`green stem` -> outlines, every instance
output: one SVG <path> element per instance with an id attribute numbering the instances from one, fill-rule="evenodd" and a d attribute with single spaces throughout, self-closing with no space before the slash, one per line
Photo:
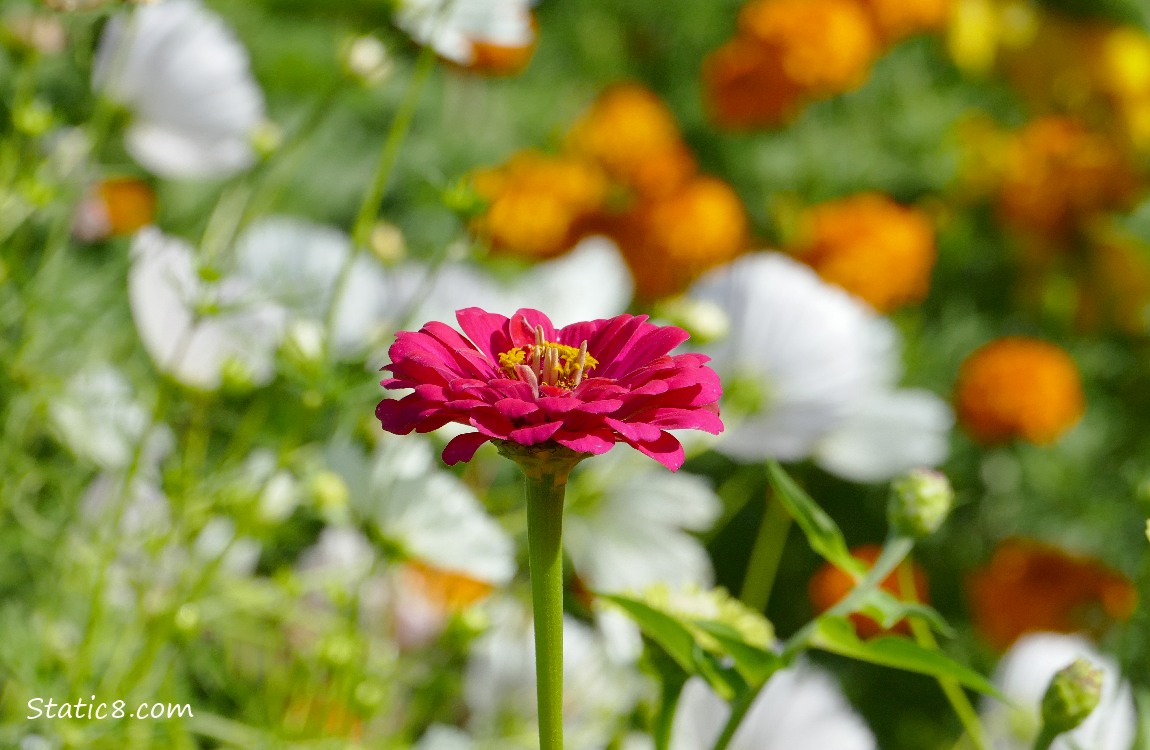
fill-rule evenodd
<path id="1" fill-rule="evenodd" d="M 937 680 L 941 689 L 958 717 L 976 750 L 986 750 L 987 744 L 983 729 L 977 714 L 959 683 L 952 678 L 939 676 Z M 938 644 L 928 624 L 920 616 L 910 616 L 908 620 L 912 633 L 919 645 L 932 650 L 938 651 Z M 900 594 L 905 601 L 916 602 L 917 598 L 912 564 L 898 568 Z"/>
<path id="2" fill-rule="evenodd" d="M 765 498 L 765 511 L 750 556 L 740 595 L 740 599 L 750 608 L 757 611 L 764 611 L 769 601 L 787 537 L 792 524 L 792 518 L 783 504 L 772 497 L 769 489 Z"/>
<path id="3" fill-rule="evenodd" d="M 824 613 L 821 617 L 838 617 L 848 615 L 856 610 L 866 596 L 880 585 L 913 550 L 914 540 L 907 537 L 896 536 L 888 541 L 875 564 L 847 595 Z M 808 647 L 817 630 L 819 618 L 815 619 L 801 629 L 788 640 L 782 652 L 783 661 L 787 661 Z"/>
<path id="4" fill-rule="evenodd" d="M 747 691 L 737 700 L 731 704 L 731 713 L 722 732 L 716 740 L 712 750 L 725 750 L 733 738 L 744 717 L 759 694 L 763 686 L 761 688 Z"/>
<path id="5" fill-rule="evenodd" d="M 525 477 L 527 507 L 529 563 L 533 604 L 540 750 L 563 750 L 562 704 L 563 700 L 563 605 L 562 526 L 566 483 L 572 468 L 587 455 L 552 443 L 526 446 L 509 441 L 494 441 L 499 452 L 519 465 Z"/>
<path id="6" fill-rule="evenodd" d="M 1049 750 L 1059 733 L 1051 730 L 1045 725 L 1037 738 L 1033 746 L 1032 750 Z"/>
<path id="7" fill-rule="evenodd" d="M 527 500 L 528 538 L 531 586 L 533 602 L 540 750 L 561 750 L 563 743 L 562 709 L 563 691 L 563 604 L 562 533 L 563 507 L 566 476 L 558 477 L 552 473 L 542 473 L 535 476 L 525 473 Z"/>
<path id="8" fill-rule="evenodd" d="M 659 711 L 652 726 L 652 734 L 655 744 L 655 750 L 667 750 L 670 746 L 671 735 L 675 713 L 688 676 L 676 666 L 674 673 L 662 669 L 662 692 Z"/>

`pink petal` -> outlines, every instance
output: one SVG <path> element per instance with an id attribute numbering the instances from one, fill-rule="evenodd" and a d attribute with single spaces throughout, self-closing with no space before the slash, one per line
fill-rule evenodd
<path id="1" fill-rule="evenodd" d="M 682 465 L 685 459 L 683 447 L 675 437 L 663 431 L 659 438 L 653 441 L 641 443 L 626 441 L 637 449 L 665 466 L 672 471 L 678 470 Z"/>
<path id="2" fill-rule="evenodd" d="M 672 326 L 659 327 L 647 323 L 637 336 L 633 337 L 623 349 L 615 355 L 610 372 L 604 371 L 601 375 L 615 375 L 616 372 L 625 373 L 666 355 L 689 338 L 689 334 L 683 329 Z"/>
<path id="3" fill-rule="evenodd" d="M 489 313 L 476 307 L 457 310 L 456 317 L 461 329 L 494 366 L 498 364 L 498 355 L 514 348 L 508 333 L 508 318 L 495 313 Z"/>
<path id="4" fill-rule="evenodd" d="M 552 437 L 555 442 L 578 452 L 589 453 L 597 455 L 607 452 L 614 446 L 616 441 L 609 431 L 599 432 L 590 432 L 582 434 L 569 434 L 564 430 Z"/>
<path id="5" fill-rule="evenodd" d="M 443 450 L 442 457 L 444 463 L 450 466 L 462 462 L 470 461 L 480 446 L 487 442 L 491 438 L 480 433 L 466 433 L 452 438 Z"/>
<path id="6" fill-rule="evenodd" d="M 510 420 L 518 420 L 540 411 L 539 407 L 534 403 L 513 398 L 502 398 L 494 403 L 494 407 L 504 416 Z"/>
<path id="7" fill-rule="evenodd" d="M 512 337 L 518 341 L 520 336 L 526 336 L 530 339 L 523 340 L 523 344 L 534 343 L 535 339 L 535 327 L 542 326 L 545 341 L 556 341 L 556 330 L 548 317 L 540 311 L 528 308 L 523 308 L 516 311 L 511 320 Z"/>
<path id="8" fill-rule="evenodd" d="M 604 421 L 609 426 L 614 429 L 629 442 L 651 442 L 657 440 L 662 431 L 657 427 L 639 422 L 624 422 L 608 417 Z"/>
<path id="9" fill-rule="evenodd" d="M 511 431 L 508 437 L 511 440 L 522 445 L 535 445 L 547 441 L 563 426 L 561 422 L 549 422 L 543 424 L 520 428 Z"/>

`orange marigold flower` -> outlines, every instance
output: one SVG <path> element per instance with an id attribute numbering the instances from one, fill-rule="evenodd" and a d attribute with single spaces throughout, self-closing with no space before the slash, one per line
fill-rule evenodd
<path id="1" fill-rule="evenodd" d="M 835 94 L 854 88 L 864 81 L 871 64 L 879 52 L 879 42 L 865 11 L 854 0 L 752 0 L 740 10 L 739 23 L 741 31 L 750 38 L 778 50 L 783 70 L 787 77 L 807 91 L 817 94 Z"/>
<path id="2" fill-rule="evenodd" d="M 1137 605 L 1137 591 L 1130 580 L 1096 560 L 1068 553 L 1056 547 L 1032 540 L 1013 538 L 999 544 L 989 562 L 968 577 L 967 588 L 972 620 L 976 628 L 993 648 L 1004 651 L 1024 634 L 1042 631 L 1068 633 L 1087 632 L 1097 636 L 1111 621 L 1129 619 Z"/>
<path id="3" fill-rule="evenodd" d="M 1007 150 L 1003 178 L 998 197 L 998 208 L 1004 222 L 1051 239 L 1059 239 L 1077 229 L 1085 219 L 1102 212 L 1127 208 L 1136 197 L 1139 185 L 1136 174 L 1125 156 L 1109 137 L 1090 131 L 1074 118 L 1052 116 L 1034 120 L 1018 133 Z"/>
<path id="4" fill-rule="evenodd" d="M 638 205 L 618 220 L 612 233 L 634 278 L 638 298 L 652 300 L 682 292 L 701 274 L 736 257 L 746 247 L 747 220 L 741 200 L 731 187 L 716 178 L 698 175 L 672 195 Z"/>
<path id="5" fill-rule="evenodd" d="M 580 236 L 580 224 L 601 208 L 607 198 L 608 184 L 606 177 L 595 165 L 584 160 L 563 156 L 555 157 L 531 151 L 516 154 L 505 166 L 479 171 L 472 175 L 472 183 L 477 192 L 489 201 L 488 209 L 473 221 L 472 229 L 497 251 L 533 259 L 542 259 L 559 255 L 573 246 Z"/>
<path id="6" fill-rule="evenodd" d="M 960 367 L 954 398 L 958 420 L 973 439 L 983 444 L 993 444 L 1020 438 L 1036 444 L 1050 444 L 1076 423 L 1084 412 L 1084 398 L 1078 371 L 1071 357 L 1063 349 L 1044 341 L 1023 337 L 1005 337 L 986 344 L 969 356 Z"/>
<path id="7" fill-rule="evenodd" d="M 604 91 L 575 123 L 568 134 L 568 143 L 575 152 L 599 163 L 609 175 L 641 194 L 662 195 L 673 191 L 695 172 L 695 162 L 681 136 L 673 114 L 654 93 L 639 85 L 627 83 L 613 86 Z"/>
<path id="8" fill-rule="evenodd" d="M 855 582 L 851 575 L 827 562 L 811 578 L 808 588 L 809 599 L 817 613 L 822 613 L 836 604 L 853 589 Z M 895 632 L 906 635 L 910 634 L 909 624 L 905 620 L 898 623 L 890 631 L 884 630 L 878 622 L 868 616 L 856 613 L 849 616 L 860 638 L 870 638 L 889 632 Z M 902 594 L 901 575 L 911 563 L 905 561 L 880 584 L 882 589 L 904 600 L 909 599 Z M 876 562 L 882 551 L 881 545 L 868 544 L 852 548 L 851 556 L 871 567 Z M 914 564 L 912 573 L 915 591 L 915 601 L 928 602 L 927 578 L 920 565 Z"/>
<path id="9" fill-rule="evenodd" d="M 953 0 L 914 0 L 910 3 L 905 0 L 859 0 L 869 13 L 882 39 L 890 43 L 918 33 L 944 29 L 950 16 Z"/>
<path id="10" fill-rule="evenodd" d="M 879 193 L 865 193 L 814 207 L 808 214 L 799 244 L 792 249 L 796 256 L 816 270 L 822 278 L 863 299 L 880 312 L 888 312 L 902 305 L 921 301 L 928 294 L 931 272 L 936 258 L 934 229 L 928 218 L 918 210 L 900 205 Z"/>
<path id="11" fill-rule="evenodd" d="M 778 50 L 753 40 L 738 36 L 708 55 L 703 64 L 703 87 L 705 102 L 712 120 L 721 127 L 732 129 L 748 129 L 778 125 L 793 116 L 800 103 L 802 89 L 785 74 Z"/>

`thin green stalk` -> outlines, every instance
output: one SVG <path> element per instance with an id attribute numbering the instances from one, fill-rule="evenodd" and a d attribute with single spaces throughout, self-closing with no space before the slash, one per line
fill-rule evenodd
<path id="1" fill-rule="evenodd" d="M 937 677 L 939 685 L 955 713 L 958 717 L 976 750 L 986 750 L 987 744 L 983 729 L 977 714 L 959 683 L 951 677 Z M 919 645 L 932 650 L 938 650 L 938 644 L 928 624 L 919 616 L 912 616 L 908 618 L 912 633 Z M 900 594 L 905 601 L 914 602 L 917 598 L 914 580 L 913 566 L 908 565 L 898 568 Z"/>
<path id="2" fill-rule="evenodd" d="M 535 476 L 525 473 L 527 501 L 528 539 L 531 586 L 533 602 L 540 745 L 541 750 L 561 750 L 563 743 L 562 707 L 563 689 L 563 602 L 562 533 L 563 507 L 566 477 L 559 478 L 554 473 L 541 473 Z"/>
<path id="3" fill-rule="evenodd" d="M 540 750 L 562 750 L 563 742 L 562 704 L 563 700 L 563 606 L 562 525 L 566 484 L 571 469 L 587 455 L 556 445 L 523 446 L 509 441 L 495 441 L 498 451 L 519 465 L 525 478 L 528 530 L 528 550 L 533 606 Z"/>
<path id="4" fill-rule="evenodd" d="M 748 691 L 731 705 L 731 713 L 724 727 L 722 732 L 716 740 L 712 750 L 725 750 L 733 738 L 740 724 L 754 702 L 762 688 Z"/>
<path id="5" fill-rule="evenodd" d="M 332 351 L 331 342 L 339 302 L 351 277 L 351 271 L 359 255 L 369 243 L 371 231 L 397 160 L 400 148 L 409 131 L 426 82 L 434 68 L 436 59 L 431 47 L 424 47 L 417 61 L 415 72 L 408 84 L 387 136 L 370 186 L 359 209 L 352 231 L 352 246 L 343 263 L 335 280 L 324 317 L 325 345 L 330 356 Z"/>
<path id="6" fill-rule="evenodd" d="M 652 734 L 655 744 L 655 750 L 667 750 L 670 746 L 671 735 L 675 713 L 686 681 L 685 673 L 679 673 L 676 679 L 664 674 L 661 703 L 659 711 L 652 728 Z"/>
<path id="7" fill-rule="evenodd" d="M 876 563 L 846 596 L 824 613 L 822 617 L 838 617 L 845 616 L 855 611 L 864 598 L 881 584 L 913 550 L 914 540 L 908 537 L 896 536 L 886 543 L 880 556 Z M 817 629 L 818 618 L 807 624 L 788 640 L 782 654 L 784 661 L 791 659 L 808 646 Z"/>
<path id="8" fill-rule="evenodd" d="M 1045 725 L 1037 738 L 1033 746 L 1032 750 L 1049 750 L 1059 733 L 1051 730 Z"/>
<path id="9" fill-rule="evenodd" d="M 750 608 L 757 611 L 764 611 L 769 601 L 787 537 L 792 524 L 792 518 L 782 503 L 772 497 L 769 488 L 765 496 L 765 511 L 750 556 L 740 595 L 740 599 Z"/>

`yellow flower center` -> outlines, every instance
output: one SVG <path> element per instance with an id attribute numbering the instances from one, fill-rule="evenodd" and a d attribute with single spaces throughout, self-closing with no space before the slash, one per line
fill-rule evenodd
<path id="1" fill-rule="evenodd" d="M 587 371 L 597 366 L 599 361 L 587 353 L 587 341 L 583 342 L 579 348 L 544 340 L 543 328 L 539 325 L 535 330 L 537 342 L 509 350 L 498 355 L 499 365 L 508 377 L 529 382 L 538 396 L 538 384 L 545 384 L 570 389 L 577 387 Z"/>

